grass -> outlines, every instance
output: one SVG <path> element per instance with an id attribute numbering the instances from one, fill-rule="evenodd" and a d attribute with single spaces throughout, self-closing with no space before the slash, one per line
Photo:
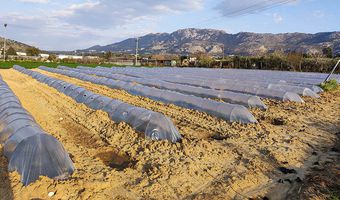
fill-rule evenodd
<path id="1" fill-rule="evenodd" d="M 74 68 L 81 65 L 82 66 L 95 67 L 99 65 L 105 67 L 111 67 L 115 65 L 111 64 L 89 64 L 71 63 L 51 63 L 35 61 L 0 61 L 0 69 L 8 69 L 12 67 L 14 66 L 12 65 L 19 65 L 26 68 L 30 69 L 39 67 L 40 66 L 52 67 L 54 68 L 60 65 L 66 66 Z"/>
<path id="2" fill-rule="evenodd" d="M 338 84 L 336 80 L 335 79 L 331 79 L 333 80 L 330 80 L 326 82 L 321 84 L 320 87 L 325 91 L 329 91 L 336 90 L 338 88 Z"/>

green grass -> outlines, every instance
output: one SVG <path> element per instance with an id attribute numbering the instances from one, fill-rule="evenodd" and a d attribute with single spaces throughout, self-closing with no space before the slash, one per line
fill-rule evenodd
<path id="1" fill-rule="evenodd" d="M 40 66 L 52 67 L 54 68 L 60 65 L 71 67 L 73 67 L 73 68 L 81 65 L 82 66 L 95 67 L 101 65 L 99 66 L 107 67 L 111 67 L 115 65 L 111 64 L 89 64 L 71 63 L 51 63 L 35 61 L 9 61 L 3 62 L 5 61 L 0 61 L 0 69 L 8 69 L 12 67 L 14 66 L 12 65 L 19 65 L 26 68 L 30 69 L 39 67 Z"/>
<path id="2" fill-rule="evenodd" d="M 333 80 L 330 80 L 326 82 L 321 84 L 320 87 L 325 91 L 329 91 L 336 90 L 338 88 L 338 84 L 336 80 L 332 79 Z"/>

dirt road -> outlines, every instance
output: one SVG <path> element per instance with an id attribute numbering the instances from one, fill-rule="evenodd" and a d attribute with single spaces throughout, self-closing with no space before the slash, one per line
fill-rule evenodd
<path id="1" fill-rule="evenodd" d="M 130 95 L 123 91 L 115 90 L 64 76 L 37 70 L 47 75 L 73 83 L 98 93 L 135 105 L 163 113 L 171 118 L 184 137 L 182 143 L 174 144 L 146 140 L 141 134 L 136 132 L 125 123 L 114 124 L 105 112 L 94 111 L 64 95 L 56 90 L 14 70 L 1 70 L 0 74 L 20 100 L 25 108 L 32 114 L 43 129 L 61 141 L 75 163 L 76 170 L 71 179 L 64 181 L 55 181 L 44 177 L 26 188 L 20 183 L 18 174 L 6 172 L 7 163 L 4 157 L 0 156 L 0 195 L 2 199 L 30 199 L 37 198 L 46 199 L 49 192 L 55 192 L 54 199 L 222 199 L 271 196 L 270 191 L 279 191 L 274 195 L 285 195 L 294 187 L 299 184 L 297 177 L 303 180 L 305 174 L 315 161 L 323 162 L 324 157 L 336 140 L 336 134 L 340 129 L 340 90 L 322 95 L 321 99 L 305 99 L 307 104 L 282 103 L 266 101 L 270 108 L 266 111 L 252 110 L 261 123 L 253 125 L 230 124 L 203 113 L 153 101 L 149 99 Z M 284 120 L 284 125 L 274 125 L 273 121 L 280 118 Z M 289 173 L 289 169 L 294 169 L 297 173 Z"/>

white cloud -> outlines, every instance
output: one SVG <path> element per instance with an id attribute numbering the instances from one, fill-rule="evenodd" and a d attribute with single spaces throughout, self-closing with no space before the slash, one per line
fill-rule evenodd
<path id="1" fill-rule="evenodd" d="M 298 1 L 296 0 L 236 0 L 238 1 L 232 0 L 222 0 L 216 7 L 216 8 L 221 14 L 225 16 L 232 17 L 241 15 L 250 14 L 265 10 L 271 8 L 271 7 L 286 4 L 292 4 L 290 3 Z"/>
<path id="2" fill-rule="evenodd" d="M 18 0 L 19 2 L 28 3 L 43 3 L 41 4 L 47 3 L 50 1 L 48 0 Z"/>
<path id="3" fill-rule="evenodd" d="M 138 36 L 152 32 L 159 23 L 160 16 L 178 14 L 182 12 L 196 10 L 202 7 L 202 0 L 166 0 L 162 1 L 154 0 L 142 0 L 138 1 L 132 0 L 119 1 L 107 0 L 89 0 L 82 3 L 72 0 L 68 2 L 58 3 L 58 6 L 51 6 L 57 1 L 49 1 L 48 5 L 52 9 L 40 9 L 34 15 L 30 15 L 23 12 L 0 14 L 1 18 L 8 22 L 9 26 L 7 32 L 10 38 L 24 42 L 29 41 L 36 41 L 39 47 L 46 50 L 57 49 L 73 50 L 99 44 L 104 45 L 131 37 Z M 49 0 L 19 0 L 23 2 L 42 3 Z"/>
<path id="4" fill-rule="evenodd" d="M 325 16 L 325 12 L 320 10 L 315 11 L 313 12 L 313 16 L 319 18 L 323 18 Z"/>
<path id="5" fill-rule="evenodd" d="M 111 27 L 127 24 L 138 19 L 146 19 L 169 14 L 177 14 L 186 11 L 190 11 L 198 9 L 202 6 L 202 0 L 164 0 L 160 2 L 157 0 L 142 0 L 138 1 L 132 0 L 119 1 L 105 0 L 99 0 L 97 1 L 89 1 L 85 3 L 78 4 L 74 4 L 65 9 L 55 12 L 56 16 L 68 23 L 80 25 L 89 27 L 105 29 Z"/>
<path id="6" fill-rule="evenodd" d="M 275 23 L 281 23 L 283 21 L 283 17 L 277 13 L 274 13 L 273 15 L 273 19 Z"/>

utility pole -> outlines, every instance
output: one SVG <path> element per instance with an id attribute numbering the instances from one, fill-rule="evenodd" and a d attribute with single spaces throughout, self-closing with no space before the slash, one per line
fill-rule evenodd
<path id="1" fill-rule="evenodd" d="M 223 43 L 222 46 L 222 60 L 226 59 L 225 58 L 225 52 L 224 54 L 225 49 L 225 45 Z"/>
<path id="2" fill-rule="evenodd" d="M 137 36 L 136 40 L 136 44 L 135 57 L 135 66 L 137 66 L 138 58 L 138 49 L 139 43 L 139 39 Z"/>
<path id="3" fill-rule="evenodd" d="M 3 55 L 4 56 L 3 58 L 4 62 L 6 59 L 6 33 L 5 35 L 6 31 L 7 25 L 5 22 L 4 27 L 4 40 Z"/>

